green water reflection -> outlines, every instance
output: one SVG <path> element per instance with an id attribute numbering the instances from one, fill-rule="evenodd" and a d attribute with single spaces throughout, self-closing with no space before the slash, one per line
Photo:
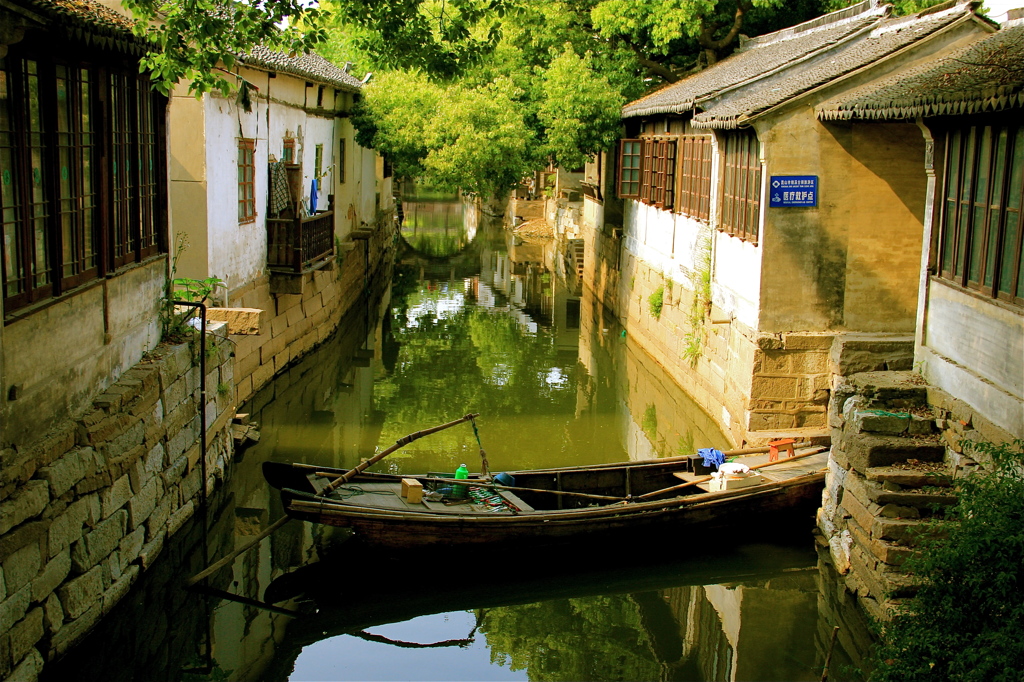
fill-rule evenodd
<path id="1" fill-rule="evenodd" d="M 661 369 L 622 335 L 613 314 L 593 301 L 571 276 L 558 240 L 524 240 L 453 200 L 447 213 L 466 234 L 455 254 L 439 258 L 432 246 L 402 243 L 389 296 L 361 301 L 325 345 L 289 368 L 241 409 L 260 425 L 261 441 L 236 457 L 227 482 L 180 532 L 84 645 L 50 668 L 45 680 L 498 680 L 819 680 L 834 624 L 842 624 L 829 680 L 856 679 L 854 668 L 871 642 L 849 607 L 851 598 L 813 546 L 810 517 L 795 537 L 768 539 L 741 527 L 723 538 L 666 532 L 610 546 L 594 543 L 511 553 L 501 546 L 458 556 L 444 551 L 394 554 L 363 547 L 343 530 L 295 522 L 285 525 L 208 580 L 214 596 L 184 590 L 182 582 L 283 516 L 280 500 L 261 478 L 260 464 L 267 459 L 349 467 L 409 433 L 479 411 L 480 438 L 493 470 L 651 458 L 732 445 L 715 424 Z M 478 442 L 467 425 L 418 440 L 376 466 L 398 473 L 479 466 Z"/>

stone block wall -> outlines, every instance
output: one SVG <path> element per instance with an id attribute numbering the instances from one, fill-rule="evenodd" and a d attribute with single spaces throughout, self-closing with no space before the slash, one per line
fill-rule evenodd
<path id="1" fill-rule="evenodd" d="M 262 333 L 255 335 L 232 335 L 236 350 L 234 378 L 239 402 L 246 400 L 289 365 L 321 343 L 336 329 L 342 317 L 364 294 L 370 281 L 374 281 L 393 260 L 396 228 L 389 222 L 377 228 L 360 230 L 351 234 L 333 267 L 302 274 L 301 294 L 271 294 L 271 275 L 266 275 L 229 293 L 230 304 L 265 311 Z"/>
<path id="2" fill-rule="evenodd" d="M 201 413 L 207 421 L 207 491 L 226 475 L 233 449 L 228 428 L 234 413 L 232 346 L 224 336 L 224 324 L 211 324 L 207 355 L 207 405 L 201 406 L 199 358 L 189 344 L 159 346 L 94 399 L 85 414 L 66 421 L 27 448 L 3 450 L 0 477 L 0 676 L 11 679 L 35 679 L 43 665 L 74 646 L 125 594 L 141 573 L 151 566 L 166 542 L 198 508 L 203 487 L 200 436 Z"/>
<path id="3" fill-rule="evenodd" d="M 900 600 L 913 594 L 916 585 L 901 567 L 925 529 L 923 525 L 945 506 L 957 501 L 949 488 L 958 466 L 974 465 L 949 448 L 941 430 L 946 420 L 936 419 L 934 408 L 928 404 L 928 387 L 921 376 L 912 372 L 872 372 L 856 374 L 837 382 L 829 413 L 833 444 L 818 525 L 837 569 L 844 577 L 846 585 L 872 618 L 886 619 Z"/>

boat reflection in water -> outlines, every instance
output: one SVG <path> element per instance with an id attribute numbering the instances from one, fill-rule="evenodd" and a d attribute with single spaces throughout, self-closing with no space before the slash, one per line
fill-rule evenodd
<path id="1" fill-rule="evenodd" d="M 817 556 L 805 546 L 791 546 L 774 538 L 772 544 L 734 544 L 734 539 L 690 536 L 683 542 L 670 537 L 642 538 L 628 547 L 565 546 L 540 553 L 518 552 L 512 556 L 499 550 L 387 552 L 349 542 L 321 561 L 279 577 L 267 587 L 264 601 L 299 611 L 277 648 L 272 678 L 313 679 L 469 679 L 594 680 L 819 680 L 825 654 L 818 632 Z M 696 546 L 702 548 L 700 558 L 680 558 Z"/>

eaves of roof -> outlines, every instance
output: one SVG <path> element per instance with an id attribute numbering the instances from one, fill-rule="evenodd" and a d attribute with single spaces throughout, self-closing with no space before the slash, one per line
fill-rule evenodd
<path id="1" fill-rule="evenodd" d="M 932 116 L 974 114 L 1024 108 L 1024 25 L 1008 26 L 992 35 L 969 45 L 939 60 L 901 73 L 820 104 L 815 110 L 819 120 L 900 120 Z"/>
<path id="2" fill-rule="evenodd" d="M 358 79 L 315 53 L 300 54 L 293 57 L 281 52 L 275 51 L 259 45 L 250 52 L 239 57 L 239 62 L 246 66 L 281 73 L 293 75 L 312 82 L 329 85 L 348 92 L 359 92 L 364 84 Z"/>
<path id="3" fill-rule="evenodd" d="M 138 56 L 148 48 L 145 39 L 134 34 L 132 20 L 92 0 L 2 0 L 6 7 L 16 9 L 22 7 L 42 18 L 47 28 L 61 30 L 69 39 L 87 44 Z"/>

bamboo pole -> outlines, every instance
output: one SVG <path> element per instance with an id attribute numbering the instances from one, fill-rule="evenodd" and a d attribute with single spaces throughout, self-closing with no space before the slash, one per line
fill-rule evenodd
<path id="1" fill-rule="evenodd" d="M 395 444 L 358 465 L 342 475 L 324 489 L 321 494 L 327 495 L 341 485 L 347 482 L 357 474 L 406 445 L 420 438 L 473 419 L 480 413 L 470 413 L 456 420 L 431 428 L 415 432 L 397 440 Z"/>
<path id="2" fill-rule="evenodd" d="M 637 497 L 636 500 L 643 500 L 696 485 L 711 480 L 712 476 L 706 476 L 695 480 L 678 485 L 644 494 Z M 778 465 L 784 462 L 790 462 L 820 453 L 828 449 L 824 447 L 819 447 L 810 452 L 804 453 L 778 461 L 770 461 L 749 467 L 751 470 L 758 469 L 773 465 Z"/>
<path id="3" fill-rule="evenodd" d="M 235 558 L 249 549 L 271 534 L 292 518 L 289 516 L 284 516 L 273 524 L 244 546 L 235 550 L 197 574 L 186 580 L 185 586 L 190 587 L 232 562 Z"/>

